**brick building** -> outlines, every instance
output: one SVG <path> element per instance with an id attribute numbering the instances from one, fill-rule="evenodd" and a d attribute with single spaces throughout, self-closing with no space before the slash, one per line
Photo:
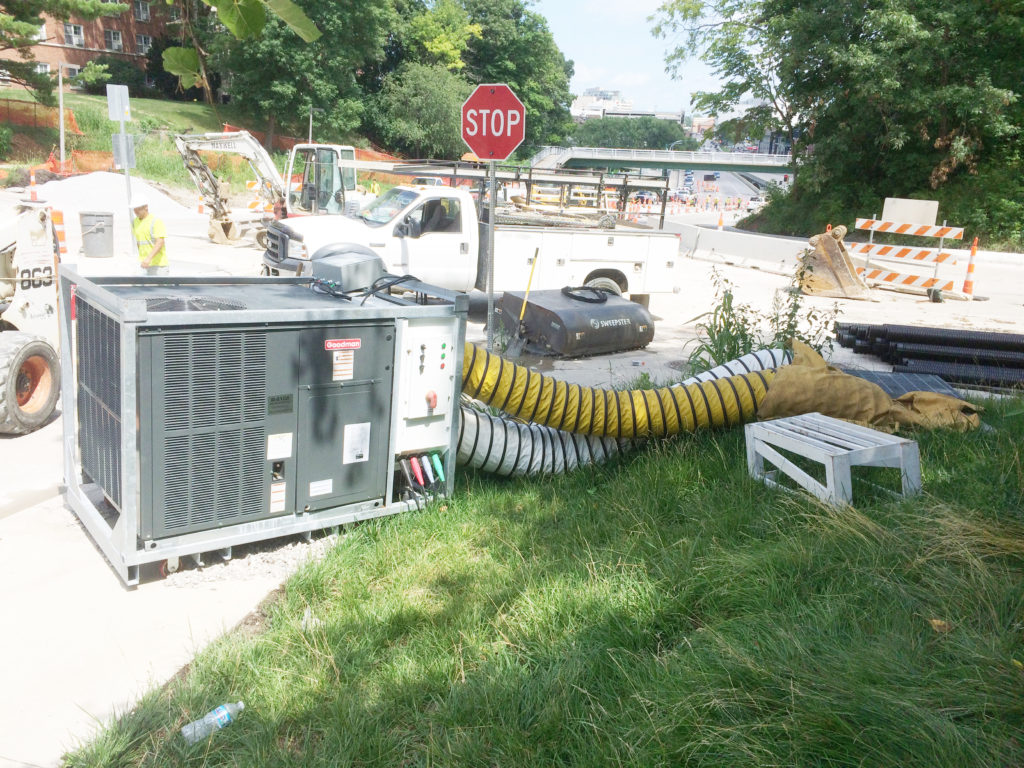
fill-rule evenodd
<path id="1" fill-rule="evenodd" d="M 146 55 L 154 40 L 162 36 L 177 36 L 180 11 L 178 6 L 170 6 L 161 0 L 150 2 L 146 0 L 126 0 L 132 8 L 118 16 L 104 17 L 91 21 L 76 20 L 73 16 L 67 23 L 44 15 L 45 22 L 40 30 L 39 41 L 31 50 L 37 62 L 37 71 L 56 73 L 58 64 L 64 64 L 64 76 L 74 76 L 89 61 L 103 55 L 117 56 L 144 70 L 146 65 Z"/>

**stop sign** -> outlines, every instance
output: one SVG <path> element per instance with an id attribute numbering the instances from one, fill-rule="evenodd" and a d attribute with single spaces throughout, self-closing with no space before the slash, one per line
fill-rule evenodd
<path id="1" fill-rule="evenodd" d="M 462 105 L 462 137 L 471 150 L 482 160 L 505 160 L 523 141 L 525 134 L 525 107 L 506 84 L 481 84 Z"/>

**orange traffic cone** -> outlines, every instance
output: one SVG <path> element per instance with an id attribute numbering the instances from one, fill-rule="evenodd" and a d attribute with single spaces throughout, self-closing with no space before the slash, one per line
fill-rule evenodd
<path id="1" fill-rule="evenodd" d="M 723 230 L 724 226 L 724 214 L 720 211 L 717 228 L 719 230 Z"/>
<path id="2" fill-rule="evenodd" d="M 34 202 L 38 200 L 36 185 L 36 180 L 35 171 L 33 168 L 30 172 L 30 201 Z"/>
<path id="3" fill-rule="evenodd" d="M 969 261 L 967 268 L 967 272 L 963 288 L 963 292 L 968 296 L 969 300 L 973 300 L 974 284 L 973 279 L 978 243 L 978 238 L 975 237 L 971 247 Z"/>
<path id="4" fill-rule="evenodd" d="M 198 198 L 197 211 L 198 214 L 203 215 L 204 213 L 204 196 L 200 194 Z"/>

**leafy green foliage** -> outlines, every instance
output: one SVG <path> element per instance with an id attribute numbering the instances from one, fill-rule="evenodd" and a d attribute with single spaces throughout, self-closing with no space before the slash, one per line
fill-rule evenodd
<path id="1" fill-rule="evenodd" d="M 162 55 L 163 66 L 164 70 L 178 77 L 180 84 L 183 89 L 193 88 L 203 80 L 200 68 L 199 57 L 195 49 L 179 47 L 168 47 L 163 50 Z"/>
<path id="2" fill-rule="evenodd" d="M 421 158 L 458 159 L 466 149 L 461 137 L 461 106 L 473 88 L 465 81 L 440 64 L 428 65 L 409 63 L 387 77 L 377 100 L 376 118 L 380 121 L 380 130 L 390 146 L 411 156 Z"/>
<path id="3" fill-rule="evenodd" d="M 125 59 L 110 55 L 101 55 L 92 61 L 93 68 L 88 75 L 88 80 L 83 79 L 83 86 L 87 93 L 94 94 L 105 94 L 106 83 L 110 83 L 128 86 L 130 96 L 140 97 L 146 94 L 149 90 L 146 85 L 145 78 L 145 73 Z M 97 69 L 103 67 L 102 73 Z"/>
<path id="4" fill-rule="evenodd" d="M 676 123 L 651 117 L 642 117 L 634 119 L 607 117 L 590 119 L 576 127 L 573 138 L 577 145 L 600 147 L 644 149 L 665 149 L 670 145 L 675 144 L 674 149 L 685 151 L 698 149 L 701 142 L 687 136 L 683 128 Z"/>
<path id="5" fill-rule="evenodd" d="M 471 39 L 481 37 L 482 29 L 480 25 L 471 23 L 464 7 L 456 0 L 436 0 L 432 6 L 412 18 L 409 24 L 408 34 L 410 43 L 417 53 L 420 62 L 426 64 L 436 63 L 455 73 L 465 68 L 463 57 Z"/>
<path id="6" fill-rule="evenodd" d="M 805 311 L 801 305 L 802 294 L 794 288 L 774 295 L 771 311 L 764 312 L 746 304 L 735 302 L 733 284 L 716 271 L 711 274 L 716 290 L 717 305 L 707 316 L 707 320 L 697 324 L 697 342 L 688 357 L 688 365 L 693 372 L 702 371 L 758 350 L 788 347 L 795 338 L 821 352 L 832 347 L 830 331 L 839 312 L 837 306 L 828 312 L 812 308 Z M 800 283 L 797 276 L 794 286 Z"/>
<path id="7" fill-rule="evenodd" d="M 530 152 L 535 145 L 546 143 L 559 143 L 571 133 L 573 125 L 568 109 L 571 99 L 569 86 L 574 64 L 566 59 L 555 43 L 545 19 L 529 9 L 523 0 L 463 0 L 471 21 L 481 27 L 481 37 L 471 39 L 465 58 L 467 65 L 465 74 L 472 83 L 507 83 L 526 107 L 526 138 L 522 152 Z"/>
<path id="8" fill-rule="evenodd" d="M 395 17 L 391 3 L 339 3 L 332 0 L 302 0 L 301 9 L 316 19 L 322 34 L 315 42 L 307 43 L 280 19 L 271 16 L 259 38 L 239 40 L 222 36 L 211 38 L 211 60 L 217 68 L 232 73 L 230 92 L 232 103 L 251 116 L 272 118 L 277 127 L 305 134 L 310 107 L 325 111 L 316 118 L 318 136 L 340 139 L 351 135 L 359 127 L 364 107 L 363 93 L 356 80 L 356 70 L 382 57 L 389 29 Z"/>
<path id="9" fill-rule="evenodd" d="M 80 68 L 78 74 L 74 77 L 69 79 L 72 85 L 85 89 L 89 89 L 97 84 L 104 84 L 110 81 L 112 77 L 109 67 L 98 59 L 94 59 L 86 63 L 85 66 Z"/>
<path id="10" fill-rule="evenodd" d="M 750 95 L 764 103 L 743 117 L 751 123 L 789 131 L 798 168 L 792 193 L 768 214 L 780 232 L 805 234 L 827 223 L 851 223 L 857 217 L 880 211 L 884 197 L 910 197 L 939 200 L 941 217 L 957 225 L 973 226 L 972 233 L 1006 242 L 1020 241 L 1024 222 L 1019 184 L 1024 106 L 1019 97 L 1024 76 L 1024 30 L 1017 5 L 973 0 L 953 5 L 900 0 L 880 4 L 832 3 L 818 7 L 796 0 L 673 0 L 662 5 L 654 32 L 681 37 L 669 57 L 670 65 L 695 56 L 709 63 L 726 82 L 718 93 L 697 97 L 696 107 L 724 111 Z M 977 181 L 982 172 L 1010 181 L 1006 186 Z"/>
<path id="11" fill-rule="evenodd" d="M 267 18 L 266 8 L 260 0 L 217 0 L 216 4 L 217 14 L 220 21 L 231 34 L 240 39 L 254 37 L 261 33 Z"/>
<path id="12" fill-rule="evenodd" d="M 6 124 L 0 124 L 0 158 L 6 159 L 10 154 L 12 147 L 12 143 L 13 131 L 11 126 Z"/>

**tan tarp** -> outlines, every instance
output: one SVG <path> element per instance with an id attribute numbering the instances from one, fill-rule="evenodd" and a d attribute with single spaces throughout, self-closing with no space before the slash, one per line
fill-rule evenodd
<path id="1" fill-rule="evenodd" d="M 978 410 L 971 404 L 954 397 L 930 392 L 910 392 L 894 400 L 875 384 L 848 374 L 828 365 L 813 349 L 794 339 L 794 362 L 790 365 L 779 368 L 758 413 L 759 419 L 764 420 L 814 412 L 842 419 L 891 433 L 905 427 L 950 428 L 961 432 L 976 428 L 981 424 Z"/>
<path id="2" fill-rule="evenodd" d="M 857 274 L 855 268 L 843 243 L 843 239 L 847 230 L 843 225 L 824 233 L 814 236 L 809 239 L 810 249 L 806 251 L 799 274 L 800 288 L 804 294 L 838 298 L 870 299 L 870 290 Z"/>

